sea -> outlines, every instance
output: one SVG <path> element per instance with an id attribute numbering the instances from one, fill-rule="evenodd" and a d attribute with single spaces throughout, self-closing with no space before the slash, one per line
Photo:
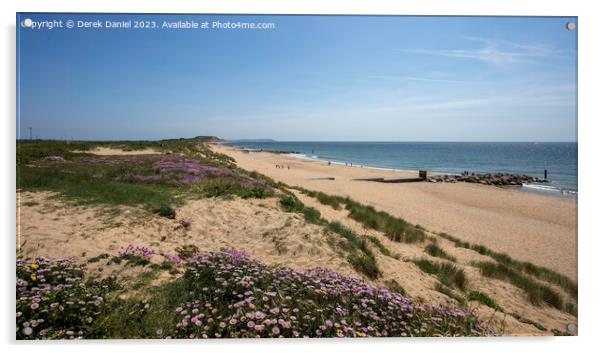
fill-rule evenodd
<path id="1" fill-rule="evenodd" d="M 244 148 L 271 151 L 288 151 L 293 157 L 326 161 L 334 163 L 352 163 L 357 166 L 402 170 L 425 170 L 442 173 L 459 174 L 465 171 L 477 173 L 494 173 L 498 172 L 527 175 L 544 179 L 544 169 L 548 172 L 548 183 L 523 185 L 522 190 L 565 197 L 576 198 L 578 193 L 578 143 L 564 142 L 297 142 L 257 141 L 231 141 L 226 144 Z"/>

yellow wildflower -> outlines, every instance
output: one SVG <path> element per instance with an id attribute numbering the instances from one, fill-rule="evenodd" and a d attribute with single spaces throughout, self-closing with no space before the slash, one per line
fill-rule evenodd
<path id="1" fill-rule="evenodd" d="M 37 280 L 37 276 L 34 274 L 31 275 L 31 280 L 36 281 Z"/>
<path id="2" fill-rule="evenodd" d="M 30 267 L 32 268 L 30 269 L 34 269 L 34 270 L 38 268 L 38 265 L 35 263 L 31 263 Z"/>

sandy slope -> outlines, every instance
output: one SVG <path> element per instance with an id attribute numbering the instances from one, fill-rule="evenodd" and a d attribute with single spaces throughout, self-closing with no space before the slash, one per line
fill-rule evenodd
<path id="1" fill-rule="evenodd" d="M 329 237 L 338 237 L 325 231 L 320 227 L 308 224 L 297 214 L 285 213 L 279 208 L 277 199 L 255 200 L 230 199 L 208 199 L 192 201 L 177 209 L 178 219 L 170 220 L 129 208 L 121 208 L 121 214 L 110 213 L 110 209 L 94 206 L 83 207 L 60 202 L 50 192 L 19 193 L 18 219 L 19 223 L 17 245 L 25 256 L 45 255 L 51 257 L 73 256 L 82 260 L 106 253 L 114 255 L 123 247 L 130 243 L 152 247 L 159 252 L 174 252 L 175 248 L 187 244 L 193 244 L 205 251 L 225 249 L 244 249 L 254 258 L 269 264 L 286 266 L 298 269 L 324 267 L 360 277 L 346 262 L 346 253 L 332 247 Z M 388 257 L 373 248 L 383 277 L 371 283 L 382 286 L 391 279 L 397 280 L 412 296 L 434 303 L 445 303 L 450 299 L 435 290 L 436 279 L 417 268 L 410 260 L 429 256 L 424 253 L 423 246 L 391 242 L 382 233 L 365 229 L 358 223 L 348 218 L 346 210 L 335 210 L 319 203 L 314 199 L 298 193 L 298 197 L 307 205 L 319 209 L 323 217 L 330 221 L 338 221 L 362 235 L 367 234 L 377 237 L 392 253 L 400 255 L 399 259 Z M 465 266 L 471 287 L 489 294 L 509 312 L 517 312 L 550 328 L 563 329 L 567 322 L 577 322 L 572 316 L 549 307 L 536 307 L 530 304 L 521 291 L 507 283 L 481 278 L 477 271 Z M 546 335 L 531 325 L 521 323 L 511 317 L 482 306 L 477 309 L 483 320 L 492 320 L 499 327 L 503 321 L 507 335 Z M 487 259 L 473 251 L 457 248 L 443 239 L 438 243 L 449 253 L 457 257 L 459 266 L 467 265 L 470 261 Z M 193 222 L 189 230 L 182 229 L 178 221 L 184 218 L 191 218 Z M 120 269 L 105 265 L 105 272 Z"/>
<path id="2" fill-rule="evenodd" d="M 392 177 L 415 176 L 415 173 L 406 173 L 365 168 L 334 165 L 329 166 L 322 162 L 294 158 L 265 152 L 245 153 L 223 145 L 212 145 L 213 150 L 232 156 L 239 166 L 248 170 L 254 170 L 290 185 L 296 185 L 334 195 L 349 196 L 359 202 L 370 205 L 436 232 L 446 232 L 464 240 L 487 246 L 494 250 L 506 253 L 517 259 L 528 261 L 550 268 L 576 279 L 577 275 L 577 205 L 576 201 L 475 184 L 461 183 L 450 184 L 418 183 L 390 184 L 351 180 L 352 178 L 381 176 Z M 316 177 L 335 177 L 335 180 L 309 180 Z M 276 168 L 277 164 L 290 168 Z"/>
<path id="3" fill-rule="evenodd" d="M 334 268 L 346 273 L 354 273 L 350 266 L 324 243 L 325 239 L 320 227 L 305 223 L 301 216 L 282 212 L 274 199 L 267 200 L 217 199 L 192 201 L 177 210 L 178 219 L 172 220 L 153 215 L 147 215 L 136 209 L 122 208 L 122 214 L 114 215 L 107 208 L 75 206 L 50 198 L 54 194 L 47 192 L 29 193 L 19 193 L 17 247 L 25 243 L 22 249 L 25 256 L 43 255 L 50 257 L 75 256 L 92 257 L 105 253 L 116 255 L 120 248 L 132 243 L 151 247 L 159 252 L 174 252 L 175 248 L 187 244 L 193 244 L 203 251 L 226 249 L 246 250 L 251 256 L 270 264 L 281 264 L 295 268 L 323 267 Z M 179 220 L 190 217 L 194 222 L 188 231 L 180 225 Z"/>

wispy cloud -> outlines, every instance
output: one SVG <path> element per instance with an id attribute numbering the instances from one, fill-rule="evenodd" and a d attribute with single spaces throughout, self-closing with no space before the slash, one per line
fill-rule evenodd
<path id="1" fill-rule="evenodd" d="M 444 83 L 463 84 L 472 83 L 476 83 L 476 81 L 457 80 L 449 79 L 432 78 L 426 77 L 401 76 L 370 76 L 373 78 L 384 79 L 397 80 L 414 81 L 425 82 Z"/>
<path id="2" fill-rule="evenodd" d="M 545 58 L 565 56 L 567 54 L 547 45 L 539 43 L 517 43 L 504 40 L 497 40 L 475 37 L 471 37 L 463 36 L 462 38 L 468 41 L 481 43 L 481 48 L 457 49 L 404 49 L 400 50 L 407 53 L 440 56 L 456 58 L 472 59 L 481 61 L 492 64 L 517 63 L 536 63 Z"/>

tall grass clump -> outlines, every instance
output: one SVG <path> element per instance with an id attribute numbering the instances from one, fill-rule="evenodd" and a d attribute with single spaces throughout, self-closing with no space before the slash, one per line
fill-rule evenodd
<path id="1" fill-rule="evenodd" d="M 379 250 L 383 255 L 391 257 L 395 259 L 399 259 L 401 255 L 392 253 L 377 237 L 370 235 L 366 235 L 365 237 L 376 247 L 379 249 Z"/>
<path id="2" fill-rule="evenodd" d="M 538 305 L 544 303 L 546 303 L 560 310 L 564 310 L 564 303 L 562 297 L 553 289 L 538 282 L 503 264 L 490 262 L 479 262 L 474 265 L 480 269 L 481 274 L 486 277 L 494 278 L 506 281 L 522 289 L 526 294 L 531 302 Z"/>
<path id="3" fill-rule="evenodd" d="M 425 249 L 426 252 L 430 255 L 434 257 L 437 257 L 445 259 L 454 262 L 456 262 L 456 258 L 448 254 L 440 247 L 436 244 L 432 243 L 428 245 L 427 245 Z"/>
<path id="4" fill-rule="evenodd" d="M 394 217 L 385 212 L 375 210 L 373 206 L 366 206 L 347 197 L 334 196 L 325 194 L 321 192 L 313 191 L 298 187 L 294 188 L 311 197 L 313 197 L 323 204 L 329 205 L 338 210 L 341 204 L 349 211 L 349 217 L 361 223 L 367 228 L 377 230 L 383 232 L 390 239 L 397 242 L 413 243 L 425 241 L 426 235 L 421 227 L 411 224 L 402 219 Z"/>
<path id="5" fill-rule="evenodd" d="M 342 208 L 340 204 L 344 203 L 344 199 L 340 197 L 336 196 L 332 196 L 318 191 L 313 191 L 302 189 L 301 191 L 305 194 L 311 197 L 315 198 L 322 204 L 327 205 L 331 207 L 336 210 L 340 210 Z"/>
<path id="6" fill-rule="evenodd" d="M 376 279 L 382 275 L 375 257 L 368 244 L 365 238 L 361 238 L 354 232 L 350 229 L 345 227 L 338 222 L 331 222 L 327 224 L 327 229 L 343 237 L 346 241 L 344 245 L 345 250 L 349 253 L 347 259 L 354 269 L 372 279 Z"/>
<path id="7" fill-rule="evenodd" d="M 467 283 L 467 279 L 463 270 L 452 264 L 435 262 L 425 259 L 415 260 L 415 264 L 424 272 L 435 275 L 441 283 L 447 286 L 454 286 L 461 290 L 465 290 Z"/>
<path id="8" fill-rule="evenodd" d="M 495 300 L 490 297 L 485 293 L 478 291 L 472 290 L 474 291 L 470 291 L 467 295 L 467 300 L 472 301 L 476 301 L 480 303 L 498 311 L 503 311 L 499 305 L 495 302 Z"/>
<path id="9" fill-rule="evenodd" d="M 439 292 L 444 294 L 449 297 L 456 300 L 460 305 L 464 306 L 466 301 L 466 299 L 461 295 L 457 294 L 454 290 L 447 286 L 439 282 L 435 286 L 435 290 Z"/>
<path id="10" fill-rule="evenodd" d="M 344 237 L 343 249 L 348 252 L 347 261 L 355 270 L 371 279 L 379 278 L 381 274 L 376 258 L 367 243 L 366 239 L 361 238 L 350 229 L 345 227 L 340 222 L 329 222 L 323 219 L 319 211 L 313 208 L 305 206 L 296 196 L 291 194 L 280 197 L 280 206 L 287 212 L 291 212 L 303 214 L 307 222 L 323 226 L 330 231 Z"/>
<path id="11" fill-rule="evenodd" d="M 535 265 L 529 262 L 518 261 L 505 254 L 496 252 L 482 245 L 473 245 L 468 242 L 462 241 L 446 233 L 439 233 L 439 236 L 451 241 L 458 247 L 470 249 L 477 252 L 482 255 L 488 256 L 494 259 L 498 263 L 517 271 L 526 273 L 551 284 L 557 285 L 564 289 L 572 298 L 576 300 L 578 296 L 578 284 L 566 276 L 549 269 Z"/>
<path id="12" fill-rule="evenodd" d="M 349 199 L 345 199 L 346 208 L 349 212 L 349 217 L 363 224 L 365 227 L 383 232 L 391 241 L 410 243 L 422 242 L 426 237 L 424 231 L 409 223 L 401 219 L 390 216 L 389 214 L 381 211 L 377 211 L 371 206 L 365 206 Z"/>
<path id="13" fill-rule="evenodd" d="M 524 323 L 531 325 L 532 325 L 541 331 L 549 331 L 546 327 L 539 323 L 524 317 L 516 312 L 509 314 L 513 317 L 518 321 Z"/>

